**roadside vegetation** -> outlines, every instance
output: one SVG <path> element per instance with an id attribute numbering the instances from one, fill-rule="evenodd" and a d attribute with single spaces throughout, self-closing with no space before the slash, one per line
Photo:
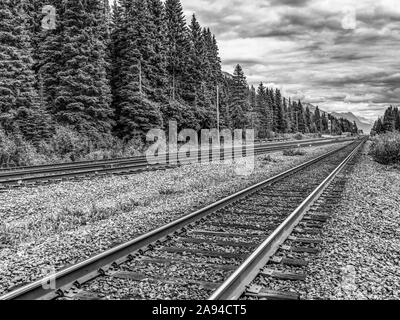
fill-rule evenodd
<path id="1" fill-rule="evenodd" d="M 292 157 L 297 156 L 303 156 L 307 153 L 305 151 L 299 148 L 289 148 L 291 149 L 287 149 L 283 150 L 283 155 L 286 156 Z"/>
<path id="2" fill-rule="evenodd" d="M 370 153 L 374 159 L 376 161 L 381 164 L 388 165 L 396 164 L 400 164 L 400 132 L 389 132 L 384 134 L 378 135 L 374 138 L 370 149 Z"/>
<path id="3" fill-rule="evenodd" d="M 372 144 L 370 150 L 370 154 L 376 162 L 386 165 L 400 164 L 400 112 L 398 107 L 390 106 L 385 112 L 384 116 L 380 118 L 376 121 L 370 135 L 373 135 Z"/>
<path id="4" fill-rule="evenodd" d="M 5 133 L 5 131 L 0 129 L 0 166 L 24 166 L 76 161 L 110 159 L 140 155 L 145 147 L 141 140 L 135 139 L 126 142 L 116 137 L 109 135 L 105 136 L 101 139 L 93 139 L 74 130 L 64 127 L 58 127 L 51 138 L 46 141 L 42 141 L 35 145 L 31 142 L 27 140 L 21 135 L 10 135 Z"/>

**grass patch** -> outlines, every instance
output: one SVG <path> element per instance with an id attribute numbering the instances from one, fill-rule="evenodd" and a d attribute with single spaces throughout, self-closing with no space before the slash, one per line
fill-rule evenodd
<path id="1" fill-rule="evenodd" d="M 260 160 L 262 164 L 276 163 L 279 162 L 275 159 L 270 156 L 272 155 L 265 155 L 261 157 Z"/>
<path id="2" fill-rule="evenodd" d="M 303 140 L 304 136 L 300 133 L 296 133 L 298 134 L 295 134 L 294 139 L 297 140 Z"/>
<path id="3" fill-rule="evenodd" d="M 306 152 L 303 150 L 299 148 L 289 148 L 291 149 L 287 149 L 283 150 L 283 155 L 286 156 L 292 157 L 297 156 L 302 156 L 306 155 Z"/>
<path id="4" fill-rule="evenodd" d="M 381 163 L 379 164 L 389 165 L 393 164 L 398 165 L 400 164 L 400 132 L 392 132 L 377 136 L 373 139 L 372 144 L 370 150 L 370 154 L 376 162 Z"/>

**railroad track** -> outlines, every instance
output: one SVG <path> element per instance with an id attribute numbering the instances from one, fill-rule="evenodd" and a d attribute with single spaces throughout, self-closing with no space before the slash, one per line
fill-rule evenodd
<path id="1" fill-rule="evenodd" d="M 0 169 L 0 191 L 15 187 L 26 186 L 32 186 L 57 182 L 64 180 L 78 179 L 101 175 L 116 174 L 122 175 L 154 170 L 166 169 L 172 167 L 168 163 L 164 165 L 160 164 L 154 165 L 149 164 L 144 156 L 112 160 L 92 161 L 88 161 L 76 163 L 35 166 L 31 167 L 7 168 Z M 317 146 L 353 140 L 351 139 L 318 139 L 312 140 L 269 144 L 263 145 L 255 145 L 254 150 L 255 155 L 296 147 Z M 201 159 L 200 151 L 196 159 Z M 245 149 L 241 152 L 245 155 Z"/>
<path id="2" fill-rule="evenodd" d="M 365 140 L 361 140 L 326 154 L 228 197 L 135 239 L 75 265 L 60 271 L 53 275 L 7 294 L 0 299 L 151 299 L 229 299 L 237 299 L 249 293 L 255 292 L 255 283 L 260 272 L 279 250 L 292 250 L 280 246 L 288 239 L 294 243 L 314 243 L 312 239 L 289 238 L 290 234 L 303 219 L 306 213 L 322 194 L 326 195 L 335 178 L 354 157 Z M 304 227 L 303 234 L 314 228 L 314 222 L 323 219 L 319 214 L 310 214 Z M 316 250 L 305 250 L 310 253 Z"/>

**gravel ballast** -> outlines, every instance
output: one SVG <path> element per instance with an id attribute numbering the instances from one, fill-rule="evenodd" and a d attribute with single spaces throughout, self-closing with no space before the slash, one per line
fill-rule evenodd
<path id="1" fill-rule="evenodd" d="M 333 212 L 333 218 L 325 226 L 321 237 L 324 242 L 320 247 L 321 251 L 318 255 L 313 257 L 307 269 L 307 281 L 298 288 L 302 295 L 301 299 L 325 299 L 344 300 L 355 299 L 359 300 L 370 299 L 377 300 L 400 299 L 400 170 L 375 163 L 368 154 L 369 144 L 368 142 L 357 164 L 348 179 L 341 202 Z"/>
<path id="2" fill-rule="evenodd" d="M 235 174 L 234 165 L 215 164 L 197 165 L 190 165 L 164 171 L 150 172 L 127 176 L 116 176 L 102 177 L 76 182 L 64 182 L 52 185 L 17 189 L 0 194 L 0 216 L 2 223 L 0 230 L 0 294 L 4 294 L 16 287 L 35 280 L 49 273 L 73 264 L 158 227 L 194 210 L 306 161 L 349 143 L 318 147 L 305 148 L 306 155 L 290 157 L 283 156 L 281 152 L 256 157 L 255 171 L 249 176 L 239 176 Z"/>

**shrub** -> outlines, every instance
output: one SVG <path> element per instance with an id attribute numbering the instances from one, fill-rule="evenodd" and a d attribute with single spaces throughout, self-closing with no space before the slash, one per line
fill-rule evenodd
<path id="1" fill-rule="evenodd" d="M 267 130 L 266 133 L 266 139 L 270 140 L 275 138 L 275 133 L 273 131 L 269 130 Z"/>
<path id="2" fill-rule="evenodd" d="M 387 165 L 392 164 L 400 164 L 400 132 L 395 132 L 393 133 L 388 133 L 374 137 L 370 150 L 370 154 L 376 162 Z"/>
<path id="3" fill-rule="evenodd" d="M 12 136 L 8 135 L 2 130 L 0 128 L 0 166 L 22 166 L 40 164 L 46 162 L 45 157 L 39 154 L 34 146 L 28 142 L 20 135 L 16 135 Z"/>
<path id="4" fill-rule="evenodd" d="M 147 146 L 139 139 L 135 138 L 128 141 L 124 141 L 110 134 L 101 134 L 88 136 L 79 133 L 71 128 L 60 126 L 55 128 L 55 134 L 47 141 L 43 140 L 34 144 L 24 139 L 22 135 L 14 134 L 8 134 L 0 128 L 0 166 L 8 167 L 36 165 L 75 161 L 113 159 L 123 157 L 140 156 Z"/>
<path id="5" fill-rule="evenodd" d="M 262 157 L 261 156 L 260 161 L 264 164 L 271 163 L 275 163 L 278 161 L 274 159 L 270 156 L 272 155 L 266 155 Z"/>
<path id="6" fill-rule="evenodd" d="M 301 133 L 297 133 L 296 135 L 295 133 L 294 139 L 297 140 L 302 140 L 303 139 L 303 135 Z"/>
<path id="7" fill-rule="evenodd" d="M 300 149 L 301 148 L 295 149 L 297 148 L 289 148 L 291 149 L 287 149 L 283 150 L 283 155 L 286 156 L 303 156 L 307 153 L 305 151 Z"/>

